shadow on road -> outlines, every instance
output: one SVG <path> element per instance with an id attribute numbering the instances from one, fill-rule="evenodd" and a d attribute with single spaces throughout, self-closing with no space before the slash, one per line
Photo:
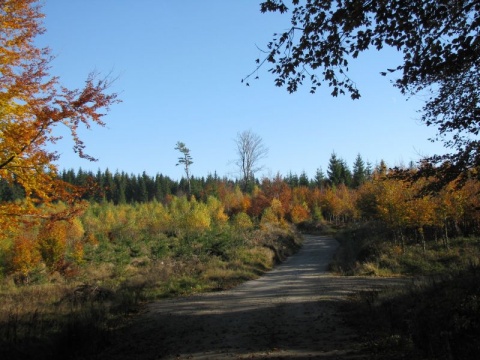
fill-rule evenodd
<path id="1" fill-rule="evenodd" d="M 338 305 L 353 291 L 378 288 L 403 283 L 400 279 L 383 279 L 331 276 L 327 271 L 328 265 L 339 244 L 334 239 L 318 236 L 306 236 L 303 249 L 275 269 L 259 279 L 247 282 L 232 290 L 158 302 L 149 305 L 147 311 L 118 340 L 112 347 L 97 357 L 103 359 L 149 359 L 176 358 L 180 359 L 275 358 L 301 359 L 306 358 L 362 358 L 358 351 L 358 336 L 346 326 L 338 312 Z"/>

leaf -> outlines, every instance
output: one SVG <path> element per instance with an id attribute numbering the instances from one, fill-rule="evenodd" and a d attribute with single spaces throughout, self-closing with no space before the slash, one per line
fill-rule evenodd
<path id="1" fill-rule="evenodd" d="M 59 180 L 54 162 L 59 156 L 52 147 L 57 139 L 50 135 L 53 128 L 60 124 L 66 126 L 71 135 L 74 150 L 79 156 L 88 160 L 96 160 L 85 152 L 85 146 L 79 135 L 80 127 L 90 128 L 93 124 L 104 126 L 102 119 L 104 112 L 111 105 L 118 102 L 116 94 L 109 94 L 107 90 L 111 83 L 108 79 L 98 79 L 97 74 L 91 73 L 87 78 L 83 88 L 71 90 L 61 85 L 57 77 L 49 75 L 51 57 L 49 49 L 39 49 L 35 38 L 43 33 L 42 23 L 43 15 L 35 2 L 30 0 L 8 1 L 8 6 L 4 6 L 0 12 L 0 54 L 4 54 L 0 66 L 0 91 L 2 95 L 0 101 L 0 132 L 2 136 L 0 143 L 0 177 L 9 184 L 15 184 L 21 188 L 25 195 L 23 201 L 16 204 L 6 201 L 0 201 L 0 237 L 4 236 L 6 229 L 14 228 L 26 218 L 33 222 L 41 218 L 59 219 L 77 216 L 81 206 L 77 207 L 84 188 L 72 185 Z M 57 213 L 48 213 L 48 206 L 59 201 L 69 204 L 69 209 Z"/>

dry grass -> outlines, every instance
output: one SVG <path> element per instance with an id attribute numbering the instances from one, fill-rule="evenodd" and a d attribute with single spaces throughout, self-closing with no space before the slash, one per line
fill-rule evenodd
<path id="1" fill-rule="evenodd" d="M 98 244 L 86 249 L 85 264 L 77 268 L 76 275 L 67 278 L 59 273 L 49 274 L 44 270 L 36 281 L 28 285 L 16 283 L 15 276 L 5 277 L 0 285 L 0 358 L 29 359 L 35 354 L 35 359 L 61 359 L 88 356 L 104 345 L 113 331 L 120 326 L 133 313 L 138 311 L 143 302 L 159 298 L 184 295 L 230 288 L 246 280 L 251 279 L 272 268 L 275 262 L 298 250 L 300 241 L 299 236 L 289 229 L 272 228 L 269 232 L 254 230 L 238 234 L 218 233 L 204 234 L 200 237 L 187 239 L 168 239 L 163 236 L 145 239 L 141 243 L 127 239 L 112 242 L 105 238 Z"/>
<path id="2" fill-rule="evenodd" d="M 354 295 L 350 304 L 348 318 L 369 345 L 372 359 L 455 359 L 464 360 L 477 359 L 480 351 L 480 269 L 478 265 L 480 256 L 480 242 L 478 238 L 463 238 L 451 239 L 449 249 L 441 243 L 429 242 L 426 250 L 414 243 L 403 248 L 388 239 L 380 237 L 369 237 L 367 229 L 362 229 L 365 236 L 359 237 L 360 231 L 343 233 L 339 238 L 341 248 L 336 257 L 334 269 L 341 273 L 351 275 L 384 276 L 407 276 L 412 279 L 412 286 L 390 291 L 368 291 Z"/>

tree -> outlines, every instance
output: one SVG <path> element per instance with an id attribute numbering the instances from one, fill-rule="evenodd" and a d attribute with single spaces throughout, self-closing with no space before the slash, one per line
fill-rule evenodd
<path id="1" fill-rule="evenodd" d="M 388 169 L 387 165 L 383 159 L 381 159 L 379 164 L 376 165 L 374 172 L 374 174 L 378 177 L 382 178 L 386 177 L 388 173 Z"/>
<path id="2" fill-rule="evenodd" d="M 286 177 L 285 176 L 285 181 L 289 186 L 293 188 L 294 187 L 298 187 L 299 185 L 299 180 L 298 176 L 290 171 Z"/>
<path id="3" fill-rule="evenodd" d="M 339 159 L 334 152 L 333 152 L 329 161 L 327 172 L 328 177 L 331 185 L 335 186 L 340 184 L 344 184 L 348 186 L 350 185 L 352 179 L 352 175 L 348 167 L 343 159 Z"/>
<path id="4" fill-rule="evenodd" d="M 355 162 L 353 166 L 353 171 L 352 184 L 354 188 L 358 188 L 360 186 L 366 181 L 367 177 L 367 171 L 365 165 L 365 164 L 362 159 L 360 154 L 358 154 L 356 158 Z"/>
<path id="5" fill-rule="evenodd" d="M 249 130 L 237 134 L 235 141 L 237 148 L 237 155 L 238 157 L 235 163 L 238 167 L 242 176 L 243 187 L 245 191 L 248 189 L 249 185 L 253 184 L 254 174 L 264 167 L 260 165 L 260 161 L 268 155 L 268 149 L 264 145 L 261 137 Z"/>
<path id="6" fill-rule="evenodd" d="M 336 154 L 333 152 L 330 157 L 328 166 L 327 171 L 328 178 L 331 184 L 333 185 L 337 185 L 341 183 L 342 183 L 342 164 L 341 160 L 337 158 Z"/>
<path id="7" fill-rule="evenodd" d="M 377 201 L 377 210 L 380 221 L 381 219 L 393 233 L 395 243 L 399 239 L 403 251 L 405 249 L 405 231 L 411 222 L 411 217 L 415 216 L 412 212 L 411 206 L 413 197 L 413 188 L 408 186 L 404 181 L 399 181 L 395 179 L 386 179 L 378 182 L 379 190 Z"/>
<path id="8" fill-rule="evenodd" d="M 308 187 L 310 183 L 307 175 L 305 171 L 302 171 L 299 178 L 299 186 L 304 186 Z"/>
<path id="9" fill-rule="evenodd" d="M 175 149 L 181 152 L 182 156 L 178 158 L 178 162 L 175 166 L 182 165 L 183 165 L 187 180 L 188 188 L 188 192 L 190 195 L 191 191 L 191 184 L 190 165 L 193 164 L 192 158 L 190 154 L 190 151 L 183 142 L 177 142 Z"/>
<path id="10" fill-rule="evenodd" d="M 322 168 L 320 167 L 321 168 L 317 168 L 314 181 L 316 187 L 321 188 L 323 188 L 325 185 L 326 180 L 325 175 L 323 172 Z"/>
<path id="11" fill-rule="evenodd" d="M 395 67 L 383 70 L 380 74 L 397 76 L 392 83 L 405 95 L 423 94 L 426 100 L 422 110 L 421 120 L 428 126 L 435 126 L 438 130 L 436 140 L 443 141 L 445 146 L 451 150 L 450 154 L 428 158 L 428 164 L 435 165 L 423 167 L 417 176 L 439 175 L 446 181 L 450 181 L 458 176 L 466 178 L 470 169 L 480 167 L 480 143 L 478 139 L 480 118 L 480 36 L 480 2 L 476 0 L 418 0 L 414 1 L 378 0 L 367 1 L 353 0 L 312 0 L 306 1 L 292 0 L 291 21 L 292 26 L 283 33 L 275 34 L 264 59 L 257 59 L 257 68 L 243 80 L 246 80 L 267 62 L 273 64 L 269 71 L 275 75 L 275 85 L 286 87 L 289 92 L 295 92 L 306 80 L 311 82 L 310 92 L 314 93 L 321 84 L 328 84 L 332 89 L 332 95 L 349 94 L 353 100 L 360 98 L 360 93 L 353 79 L 348 76 L 349 62 L 357 58 L 361 52 L 371 49 L 393 48 L 403 55 L 403 60 Z M 266 0 L 261 3 L 261 12 L 289 12 L 284 0 Z"/>
<path id="12" fill-rule="evenodd" d="M 1 0 L 0 5 L 0 138 L 0 178 L 11 184 L 17 184 L 24 190 L 24 199 L 21 203 L 4 201 L 0 203 L 0 231 L 4 234 L 9 229 L 15 229 L 19 221 L 45 215 L 37 204 L 48 204 L 58 200 L 68 201 L 72 205 L 78 197 L 80 188 L 69 185 L 61 180 L 53 162 L 60 156 L 55 152 L 47 149 L 47 144 L 54 144 L 58 138 L 53 135 L 54 128 L 62 125 L 67 127 L 73 141 L 73 149 L 81 157 L 90 160 L 95 159 L 85 152 L 85 146 L 77 133 L 81 126 L 88 128 L 93 124 L 104 126 L 103 113 L 112 104 L 116 102 L 116 94 L 108 94 L 107 90 L 112 82 L 107 79 L 98 79 L 95 74 L 88 75 L 84 88 L 71 90 L 60 85 L 58 77 L 52 76 L 48 73 L 51 57 L 49 48 L 38 48 L 35 43 L 35 38 L 43 33 L 41 8 L 35 0 Z M 54 214 L 58 217 L 63 217 L 74 210 L 72 206 L 63 214 Z"/>

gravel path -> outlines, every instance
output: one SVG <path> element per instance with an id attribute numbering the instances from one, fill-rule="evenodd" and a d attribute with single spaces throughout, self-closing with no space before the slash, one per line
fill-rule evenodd
<path id="1" fill-rule="evenodd" d="M 275 269 L 257 280 L 249 281 L 232 290 L 152 303 L 147 309 L 113 345 L 97 358 L 102 359 L 368 359 L 368 354 L 362 353 L 358 335 L 344 323 L 338 311 L 338 303 L 353 291 L 376 288 L 401 282 L 402 280 L 331 276 L 327 271 L 328 264 L 339 245 L 334 239 L 321 236 L 305 236 L 304 246 L 300 251 Z"/>

